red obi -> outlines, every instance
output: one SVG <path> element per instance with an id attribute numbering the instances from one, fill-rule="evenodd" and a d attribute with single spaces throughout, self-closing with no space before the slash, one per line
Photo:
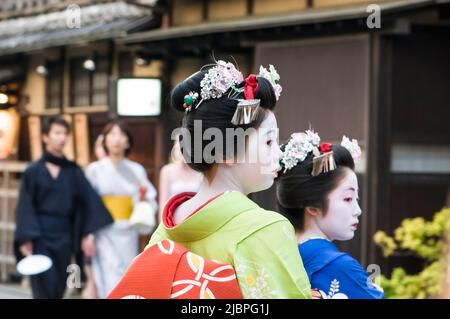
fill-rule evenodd
<path id="1" fill-rule="evenodd" d="M 243 299 L 233 267 L 229 265 L 207 260 L 193 253 L 182 246 L 170 240 L 162 240 L 147 249 L 135 258 L 117 285 L 107 297 L 109 299 Z"/>

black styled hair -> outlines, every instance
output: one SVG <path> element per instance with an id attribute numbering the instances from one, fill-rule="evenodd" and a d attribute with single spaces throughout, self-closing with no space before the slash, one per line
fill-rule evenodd
<path id="1" fill-rule="evenodd" d="M 332 145 L 333 156 L 336 164 L 336 169 L 328 172 L 322 173 L 316 176 L 311 175 L 313 163 L 312 163 L 314 155 L 310 152 L 303 162 L 300 162 L 290 170 L 280 174 L 276 181 L 277 189 L 276 193 L 279 211 L 290 221 L 297 230 L 302 230 L 304 226 L 304 216 L 306 207 L 311 207 L 320 208 L 325 214 L 328 208 L 328 196 L 345 176 L 345 172 L 349 169 L 354 171 L 355 167 L 354 161 L 349 151 L 341 145 Z M 281 148 L 284 152 L 285 143 Z"/>
<path id="2" fill-rule="evenodd" d="M 48 135 L 53 125 L 59 125 L 63 127 L 67 130 L 67 133 L 70 133 L 71 129 L 70 130 L 70 125 L 65 119 L 60 116 L 50 116 L 52 117 L 45 118 L 42 123 L 41 131 L 42 135 Z"/>
<path id="3" fill-rule="evenodd" d="M 225 133 L 227 128 L 241 128 L 245 130 L 248 128 L 258 128 L 267 115 L 267 111 L 275 109 L 276 101 L 275 93 L 271 84 L 267 79 L 261 77 L 257 77 L 258 85 L 255 94 L 255 99 L 260 99 L 260 107 L 262 111 L 258 112 L 256 118 L 252 123 L 244 125 L 235 125 L 231 123 L 233 117 L 237 108 L 238 103 L 237 99 L 244 98 L 242 93 L 230 99 L 227 91 L 221 98 L 210 99 L 202 101 L 199 107 L 185 114 L 183 120 L 182 131 L 180 137 L 180 146 L 184 157 L 188 165 L 196 171 L 204 173 L 209 171 L 217 162 L 215 159 L 235 157 L 240 150 L 237 149 L 238 142 L 235 137 L 231 142 Z M 194 146 L 194 121 L 202 120 L 201 137 L 208 128 L 215 128 L 221 131 L 223 138 L 223 146 L 222 154 L 215 154 L 213 159 L 207 159 L 202 156 L 200 161 L 194 161 L 194 152 L 191 151 Z M 179 111 L 185 111 L 183 107 L 184 97 L 191 92 L 196 92 L 200 95 L 201 89 L 200 82 L 209 70 L 205 69 L 197 72 L 175 86 L 171 93 L 171 103 L 172 107 Z M 201 150 L 203 151 L 210 141 L 204 141 L 202 137 Z M 244 88 L 244 82 L 235 86 L 238 88 Z M 234 149 L 234 154 L 229 154 L 230 149 Z M 183 129 L 188 131 L 189 134 L 183 134 Z M 190 141 L 184 141 L 187 137 Z"/>

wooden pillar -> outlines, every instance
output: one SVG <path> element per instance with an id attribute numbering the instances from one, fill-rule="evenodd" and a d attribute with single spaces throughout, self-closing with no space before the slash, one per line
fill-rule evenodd
<path id="1" fill-rule="evenodd" d="M 378 33 L 372 35 L 371 42 L 371 58 L 370 117 L 368 145 L 368 160 L 366 186 L 365 184 L 368 213 L 368 226 L 366 231 L 367 245 L 365 254 L 367 257 L 368 264 L 379 262 L 376 257 L 377 250 L 373 240 L 373 234 L 380 229 L 390 229 L 390 211 L 389 207 L 390 199 L 390 169 L 391 145 L 392 77 L 392 39 Z"/>

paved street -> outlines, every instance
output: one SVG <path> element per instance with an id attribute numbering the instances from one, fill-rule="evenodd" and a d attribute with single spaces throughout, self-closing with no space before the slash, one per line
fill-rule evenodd
<path id="1" fill-rule="evenodd" d="M 31 289 L 28 287 L 21 286 L 17 284 L 0 284 L 0 299 L 31 299 Z M 70 290 L 66 290 L 66 294 L 64 298 L 65 299 L 78 299 L 82 297 L 78 294 L 74 293 Z"/>
<path id="2" fill-rule="evenodd" d="M 16 284 L 0 284 L 0 299 L 30 299 L 31 297 L 31 292 L 29 288 L 22 287 Z"/>

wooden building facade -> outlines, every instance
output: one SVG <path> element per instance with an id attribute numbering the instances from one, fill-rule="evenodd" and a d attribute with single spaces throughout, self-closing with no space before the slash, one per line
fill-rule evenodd
<path id="1" fill-rule="evenodd" d="M 152 181 L 157 184 L 159 170 L 167 161 L 171 146 L 170 133 L 179 124 L 180 114 L 170 109 L 166 100 L 172 86 L 210 61 L 213 53 L 216 58 L 235 59 L 244 73 L 255 72 L 260 64 L 275 64 L 280 74 L 283 93 L 276 110 L 282 142 L 293 132 L 313 127 L 325 141 L 338 142 L 343 134 L 358 139 L 363 148 L 363 159 L 358 171 L 363 212 L 360 229 L 354 240 L 340 245 L 365 265 L 376 263 L 380 265 L 383 273 L 388 273 L 395 264 L 384 259 L 373 243 L 373 235 L 377 230 L 392 231 L 405 217 L 422 216 L 427 218 L 446 204 L 450 182 L 450 31 L 450 2 L 445 0 L 377 0 L 378 8 L 369 7 L 372 1 L 358 0 L 202 0 L 118 1 L 42 1 L 42 11 L 21 8 L 23 18 L 62 12 L 73 2 L 100 22 L 73 30 L 51 30 L 44 26 L 39 33 L 28 31 L 28 36 L 10 33 L 3 42 L 1 24 L 6 20 L 15 20 L 11 7 L 0 12 L 0 82 L 6 91 L 11 83 L 20 86 L 18 109 L 22 119 L 18 153 L 14 159 L 29 161 L 37 158 L 41 153 L 38 130 L 41 117 L 61 113 L 74 123 L 74 138 L 66 153 L 83 165 L 93 160 L 92 148 L 95 139 L 108 119 L 114 115 L 108 104 L 109 79 L 120 76 L 154 76 L 162 79 L 164 86 L 162 114 L 154 118 L 127 118 L 137 142 L 130 158 L 142 163 L 147 169 Z M 276 210 L 274 188 L 251 197 L 264 206 Z M 88 7 L 111 6 L 111 16 L 95 16 Z M 381 28 L 370 28 L 367 20 L 374 11 L 379 13 Z M 95 62 L 95 70 L 90 71 L 83 67 L 87 59 Z M 414 263 L 401 259 L 400 263 L 414 267 Z M 13 3 L 33 2 L 22 0 Z"/>

